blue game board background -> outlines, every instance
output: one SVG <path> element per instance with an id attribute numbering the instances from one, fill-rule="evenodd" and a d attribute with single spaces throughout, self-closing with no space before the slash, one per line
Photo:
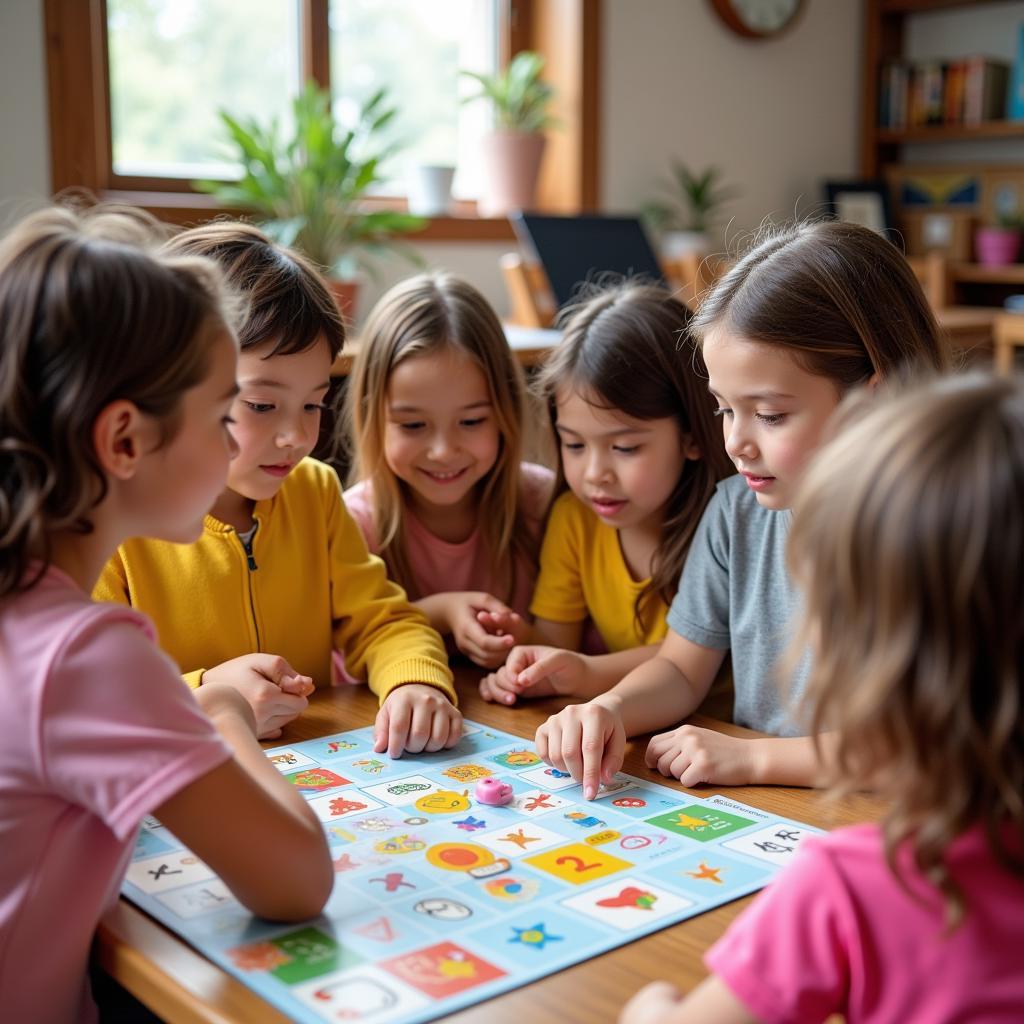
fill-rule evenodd
<path id="1" fill-rule="evenodd" d="M 422 791 L 412 791 L 404 803 L 375 807 L 324 823 L 337 871 L 333 892 L 322 916 L 304 924 L 273 924 L 252 917 L 208 870 L 153 818 L 143 822 L 123 894 L 296 1022 L 315 1024 L 358 1009 L 358 1019 L 409 1024 L 434 1019 L 520 986 L 759 889 L 792 858 L 803 839 L 819 830 L 719 796 L 702 799 L 621 773 L 617 778 L 628 788 L 584 803 L 580 788 L 545 765 L 508 763 L 508 752 L 533 752 L 524 739 L 469 721 L 466 734 L 452 750 L 390 759 L 373 753 L 371 727 L 266 750 L 285 776 L 319 767 L 350 780 L 334 789 L 304 794 L 323 808 L 326 797 L 372 795 L 373 789 L 417 776 L 459 795 L 467 790 L 472 807 L 451 813 L 427 814 L 413 806 Z M 511 860 L 511 869 L 489 880 L 428 863 L 427 853 L 449 843 L 478 845 L 496 829 L 510 835 L 518 829 L 547 837 L 545 850 L 491 850 Z M 441 773 L 455 765 L 485 766 L 520 795 L 539 790 L 558 798 L 558 808 L 529 815 L 514 807 L 487 807 L 473 800 L 473 782 L 456 782 Z M 572 884 L 529 860 L 571 845 L 580 865 L 611 856 L 629 865 L 584 884 Z M 685 820 L 717 821 L 726 834 L 682 835 L 649 819 L 682 814 Z M 611 831 L 617 837 L 593 846 L 585 840 Z M 597 898 L 619 900 L 615 908 L 593 908 Z M 415 910 L 429 904 L 441 917 Z M 404 844 L 425 848 L 398 853 Z"/>

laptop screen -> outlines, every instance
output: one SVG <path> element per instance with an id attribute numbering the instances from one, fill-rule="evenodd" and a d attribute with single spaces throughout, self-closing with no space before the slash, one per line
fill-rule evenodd
<path id="1" fill-rule="evenodd" d="M 560 308 L 570 301 L 578 284 L 609 272 L 625 275 L 641 275 L 654 282 L 665 283 L 655 254 L 638 219 L 634 217 L 585 215 L 566 217 L 519 213 L 510 218 L 527 259 L 542 266 L 550 282 L 556 304 Z"/>

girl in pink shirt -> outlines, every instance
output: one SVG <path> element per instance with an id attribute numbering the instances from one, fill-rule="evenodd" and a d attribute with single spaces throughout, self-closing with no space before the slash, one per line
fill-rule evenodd
<path id="1" fill-rule="evenodd" d="M 277 920 L 305 919 L 321 911 L 334 877 L 322 829 L 300 796 L 281 778 L 255 742 L 253 712 L 236 691 L 220 684 L 191 693 L 173 664 L 157 650 L 150 620 L 128 608 L 92 603 L 88 594 L 116 545 L 131 536 L 150 535 L 184 543 L 196 539 L 209 506 L 223 487 L 232 450 L 227 414 L 236 391 L 237 344 L 223 310 L 219 274 L 207 261 L 147 253 L 154 225 L 138 213 L 51 209 L 26 218 L 0 245 L 0 707 L 0 1005 L 5 1020 L 41 1023 L 94 1020 L 96 1013 L 86 976 L 89 945 L 100 915 L 116 898 L 142 817 L 152 813 L 192 849 L 253 912 Z"/>
<path id="2" fill-rule="evenodd" d="M 526 404 L 522 376 L 494 310 L 473 286 L 447 273 L 418 275 L 397 285 L 381 298 L 367 321 L 349 383 L 347 411 L 353 448 L 352 486 L 343 494 L 346 505 L 363 530 L 369 549 L 384 558 L 392 578 L 403 586 L 440 634 L 450 636 L 456 648 L 482 667 L 501 665 L 514 641 L 511 630 L 497 630 L 489 618 L 495 613 L 514 626 L 526 614 L 536 573 L 538 536 L 554 481 L 550 470 L 523 461 L 523 427 Z"/>
<path id="3" fill-rule="evenodd" d="M 808 696 L 812 734 L 835 730 L 833 745 L 818 744 L 841 794 L 871 787 L 889 809 L 881 824 L 842 829 L 809 844 L 706 955 L 712 976 L 685 998 L 667 981 L 646 986 L 624 1009 L 620 1024 L 814 1022 L 840 1013 L 847 1022 L 1019 1022 L 1024 1008 L 1024 685 L 1024 572 L 1024 385 L 977 375 L 941 380 L 865 411 L 866 401 L 848 411 L 846 429 L 819 453 L 801 485 L 788 546 L 791 568 L 807 602 L 791 651 L 814 651 Z"/>

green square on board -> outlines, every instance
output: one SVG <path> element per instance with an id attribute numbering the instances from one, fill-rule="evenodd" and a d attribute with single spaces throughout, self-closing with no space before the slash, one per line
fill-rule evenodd
<path id="1" fill-rule="evenodd" d="M 753 821 L 721 810 L 703 805 L 690 805 L 646 819 L 648 823 L 673 833 L 701 842 L 709 842 L 751 825 Z"/>
<path id="2" fill-rule="evenodd" d="M 338 943 L 330 936 L 315 928 L 309 927 L 274 938 L 270 941 L 291 958 L 289 962 L 273 969 L 271 973 L 286 984 L 292 985 L 338 970 L 362 964 L 364 958 Z"/>

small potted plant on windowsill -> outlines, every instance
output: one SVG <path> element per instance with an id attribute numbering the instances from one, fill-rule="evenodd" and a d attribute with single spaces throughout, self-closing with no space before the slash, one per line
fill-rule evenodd
<path id="1" fill-rule="evenodd" d="M 552 87 L 540 79 L 544 64 L 543 57 L 531 51 L 522 51 L 515 56 L 505 71 L 490 75 L 467 71 L 461 72 L 479 83 L 482 91 L 466 99 L 467 103 L 484 97 L 493 104 L 496 128 L 482 139 L 483 174 L 478 209 L 481 216 L 503 216 L 517 209 L 528 209 L 532 206 L 546 140 L 542 130 L 553 125 L 548 109 L 553 93 Z"/>
<path id="2" fill-rule="evenodd" d="M 1013 264 L 1017 260 L 1021 248 L 1022 228 L 1024 224 L 1024 215 L 1016 212 L 999 214 L 995 225 L 980 226 L 976 229 L 974 238 L 977 262 L 985 266 L 995 267 Z"/>
<path id="3" fill-rule="evenodd" d="M 662 254 L 668 259 L 676 259 L 693 251 L 703 255 L 711 251 L 712 245 L 709 233 L 723 206 L 738 195 L 738 189 L 721 183 L 721 170 L 713 166 L 694 174 L 682 161 L 672 160 L 671 180 L 662 183 L 662 192 L 665 198 L 651 201 L 643 207 L 643 216 L 660 237 Z"/>
<path id="4" fill-rule="evenodd" d="M 236 119 L 223 110 L 220 114 L 243 172 L 236 182 L 197 181 L 196 187 L 229 206 L 250 211 L 261 219 L 262 228 L 279 242 L 296 247 L 324 268 L 343 314 L 354 315 L 360 269 L 373 270 L 373 258 L 397 250 L 416 263 L 413 252 L 399 244 L 396 237 L 419 228 L 425 223 L 422 218 L 392 209 L 368 209 L 364 202 L 372 187 L 382 181 L 380 165 L 397 151 L 394 143 L 387 141 L 383 132 L 397 111 L 388 104 L 385 89 L 378 90 L 362 105 L 354 125 L 346 129 L 334 121 L 328 92 L 310 81 L 293 102 L 294 130 L 290 138 L 280 139 L 278 124 L 261 125 L 254 120 Z"/>

